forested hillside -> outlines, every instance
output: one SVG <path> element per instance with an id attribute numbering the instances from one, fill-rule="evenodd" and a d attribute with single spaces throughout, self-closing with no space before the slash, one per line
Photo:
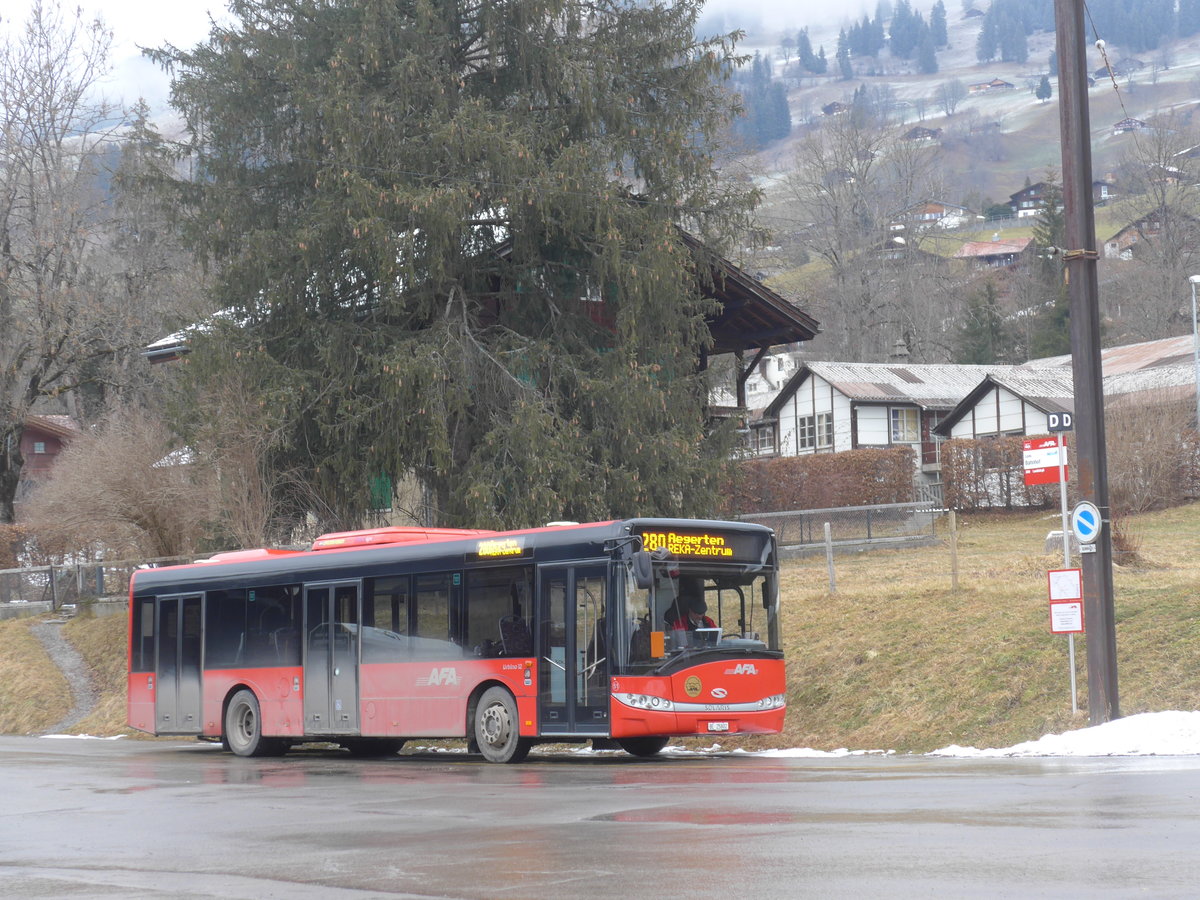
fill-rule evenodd
<path id="1" fill-rule="evenodd" d="M 998 0 L 990 5 L 885 3 L 869 16 L 795 25 L 758 20 L 747 27 L 754 90 L 742 90 L 747 113 L 729 167 L 750 175 L 765 194 L 758 218 L 772 236 L 765 247 L 747 248 L 743 261 L 821 321 L 824 334 L 806 349 L 822 357 L 874 362 L 900 357 L 912 362 L 1017 362 L 1066 349 L 1066 317 L 1059 265 L 1050 250 L 1062 245 L 1060 216 L 1014 218 L 1011 195 L 1040 182 L 1056 197 L 1060 158 L 1053 6 L 1049 0 Z M 1101 250 L 1102 307 L 1106 344 L 1126 343 L 1175 335 L 1190 329 L 1188 276 L 1200 270 L 1196 157 L 1200 152 L 1200 120 L 1194 116 L 1200 92 L 1200 5 L 1195 0 L 1089 4 L 1089 16 L 1104 44 L 1088 50 L 1098 246 Z M 786 90 L 792 125 L 787 135 L 749 124 L 772 119 L 760 100 Z M 980 263 L 981 244 L 1010 242 L 1024 248 L 1012 265 Z M 963 207 L 968 215 L 921 219 L 930 202 Z M 737 21 L 727 12 L 721 25 Z"/>

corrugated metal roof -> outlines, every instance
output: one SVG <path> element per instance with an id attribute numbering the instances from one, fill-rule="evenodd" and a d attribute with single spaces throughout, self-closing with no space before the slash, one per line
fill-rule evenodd
<path id="1" fill-rule="evenodd" d="M 1193 347 L 1193 335 L 1186 335 L 1108 348 L 1101 351 L 1102 369 L 1105 378 L 1129 372 L 1164 366 L 1171 366 L 1192 359 Z M 1072 366 L 1072 356 L 1068 355 L 1045 358 L 1031 361 L 1025 365 L 1031 367 Z"/>
<path id="2" fill-rule="evenodd" d="M 1054 368 L 1029 369 L 1021 368 L 1008 373 L 993 376 L 992 381 L 1047 412 L 1073 411 L 1073 377 L 1070 369 Z"/>
<path id="3" fill-rule="evenodd" d="M 988 241 L 973 241 L 965 242 L 954 255 L 955 258 L 973 258 L 999 255 L 1011 253 L 1018 254 L 1024 251 L 1032 242 L 1032 238 L 1021 238 L 1023 239 Z"/>
<path id="4" fill-rule="evenodd" d="M 840 392 L 852 400 L 882 402 L 905 402 L 931 409 L 951 409 L 987 375 L 1011 372 L 1016 367 L 948 364 L 919 364 L 900 366 L 889 364 L 815 362 L 806 364 L 807 369 L 831 384 Z"/>

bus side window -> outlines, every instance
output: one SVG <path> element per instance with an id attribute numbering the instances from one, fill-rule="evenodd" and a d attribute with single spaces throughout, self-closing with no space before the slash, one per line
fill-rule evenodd
<path id="1" fill-rule="evenodd" d="M 131 659 L 131 671 L 149 672 L 154 670 L 155 659 L 154 654 L 154 598 L 137 598 L 135 602 L 133 629 L 134 636 Z"/>
<path id="2" fill-rule="evenodd" d="M 509 617 L 518 617 L 509 624 L 523 621 L 521 611 L 528 607 L 529 585 L 532 579 L 532 571 L 527 567 L 477 570 L 467 573 L 465 613 L 466 646 L 477 656 L 492 657 L 506 654 L 505 636 L 502 632 L 501 621 Z M 518 629 L 509 628 L 510 635 Z"/>
<path id="3" fill-rule="evenodd" d="M 211 591 L 206 594 L 205 608 L 206 612 L 204 661 L 206 669 L 234 668 L 245 664 L 247 599 L 245 590 Z"/>
<path id="4" fill-rule="evenodd" d="M 250 590 L 248 594 L 247 611 L 247 632 L 243 664 L 254 666 L 300 665 L 300 652 L 297 589 L 281 586 L 269 586 Z"/>
<path id="5" fill-rule="evenodd" d="M 409 607 L 408 576 L 369 579 L 366 582 L 366 601 L 364 605 L 364 625 L 392 632 L 399 635 L 407 635 L 409 631 Z"/>
<path id="6" fill-rule="evenodd" d="M 417 576 L 415 590 L 416 621 L 415 626 L 415 634 L 423 638 L 445 641 L 450 639 L 449 611 L 450 607 L 450 576 L 446 574 Z"/>

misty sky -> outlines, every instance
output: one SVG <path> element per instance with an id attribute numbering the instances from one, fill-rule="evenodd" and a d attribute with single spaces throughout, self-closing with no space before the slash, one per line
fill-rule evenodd
<path id="1" fill-rule="evenodd" d="M 87 15 L 99 14 L 114 33 L 111 61 L 113 73 L 106 87 L 112 98 L 130 104 L 142 95 L 156 108 L 166 102 L 167 78 L 139 54 L 138 46 L 158 47 L 166 43 L 187 47 L 202 40 L 208 31 L 208 15 L 225 16 L 225 0 L 75 0 Z M 855 0 L 834 6 L 823 0 L 710 0 L 704 11 L 714 30 L 741 28 L 749 32 L 748 45 L 762 46 L 774 39 L 766 34 L 782 28 L 810 27 L 815 42 L 830 40 L 820 32 L 833 32 L 845 21 L 874 13 L 877 0 Z M 23 25 L 33 0 L 0 0 L 0 26 L 10 31 Z M 919 9 L 931 7 L 936 0 L 916 0 L 914 6 Z M 63 0 L 64 9 L 74 9 L 75 3 Z"/>

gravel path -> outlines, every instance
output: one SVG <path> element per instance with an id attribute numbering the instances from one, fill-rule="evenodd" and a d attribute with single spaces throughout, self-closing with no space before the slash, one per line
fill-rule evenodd
<path id="1" fill-rule="evenodd" d="M 62 621 L 42 621 L 33 625 L 31 630 L 44 646 L 52 660 L 64 674 L 70 687 L 72 696 L 72 707 L 67 716 L 49 729 L 46 733 L 60 733 L 66 731 L 91 713 L 97 702 L 97 692 L 93 684 L 90 669 L 80 655 L 61 633 Z"/>

